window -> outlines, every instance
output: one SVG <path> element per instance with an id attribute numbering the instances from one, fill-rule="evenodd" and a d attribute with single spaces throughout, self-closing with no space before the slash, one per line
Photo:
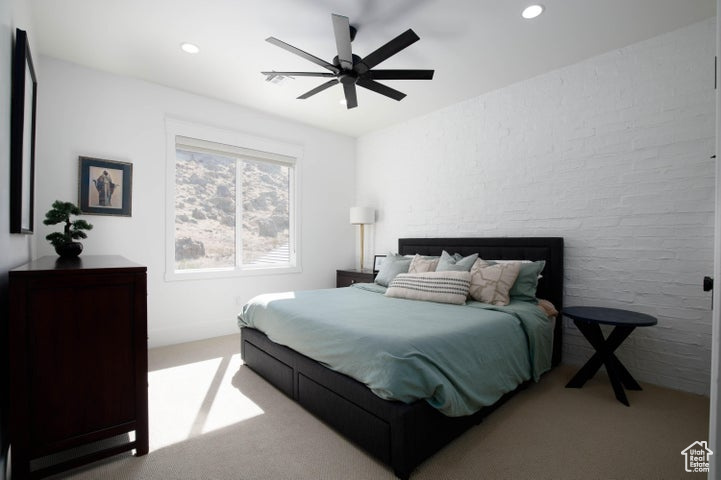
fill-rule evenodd
<path id="1" fill-rule="evenodd" d="M 299 152 L 298 147 L 227 131 L 168 120 L 168 176 L 169 208 L 167 231 L 169 235 L 166 277 L 170 279 L 196 278 L 242 274 L 299 271 L 297 261 L 296 208 L 297 175 Z"/>

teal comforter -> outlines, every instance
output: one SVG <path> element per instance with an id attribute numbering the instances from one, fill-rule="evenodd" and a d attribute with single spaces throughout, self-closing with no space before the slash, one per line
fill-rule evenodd
<path id="1" fill-rule="evenodd" d="M 534 303 L 513 301 L 509 306 L 499 307 L 472 301 L 462 306 L 385 297 L 382 293 L 385 289 L 372 284 L 357 284 L 356 287 L 259 295 L 245 305 L 238 317 L 239 327 L 252 327 L 264 332 L 272 341 L 291 348 L 363 383 L 381 398 L 409 403 L 422 398 L 447 416 L 469 415 L 494 402 L 526 380 L 536 379 L 551 366 L 552 327 L 548 319 Z"/>

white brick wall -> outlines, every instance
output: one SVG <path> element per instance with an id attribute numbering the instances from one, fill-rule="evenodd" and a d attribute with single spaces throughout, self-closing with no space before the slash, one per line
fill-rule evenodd
<path id="1" fill-rule="evenodd" d="M 378 208 L 378 222 L 372 227 L 369 253 L 383 253 L 396 247 L 399 236 L 564 236 L 566 244 L 565 305 L 589 304 L 625 308 L 656 315 L 658 326 L 637 329 L 619 350 L 619 356 L 639 380 L 708 395 L 711 334 L 711 298 L 701 290 L 702 277 L 713 272 L 714 194 L 714 108 L 713 71 L 715 19 L 709 20 L 474 98 L 422 117 L 361 137 L 358 142 L 357 179 L 358 203 Z M 565 325 L 564 363 L 582 364 L 593 351 L 571 323 Z"/>

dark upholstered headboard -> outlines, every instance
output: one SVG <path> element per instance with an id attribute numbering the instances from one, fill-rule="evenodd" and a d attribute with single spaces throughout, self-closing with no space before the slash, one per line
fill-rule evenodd
<path id="1" fill-rule="evenodd" d="M 564 276 L 563 263 L 563 254 L 564 239 L 560 237 L 511 237 L 477 238 L 401 238 L 398 242 L 398 252 L 403 255 L 419 254 L 424 255 L 440 255 L 444 249 L 451 254 L 458 253 L 465 256 L 475 253 L 479 254 L 481 258 L 489 260 L 545 260 L 546 264 L 538 283 L 537 297 L 546 299 L 552 302 L 560 312 L 563 307 L 563 280 Z M 562 348 L 562 320 L 560 314 L 556 321 L 556 327 L 554 333 L 553 365 L 560 363 Z"/>

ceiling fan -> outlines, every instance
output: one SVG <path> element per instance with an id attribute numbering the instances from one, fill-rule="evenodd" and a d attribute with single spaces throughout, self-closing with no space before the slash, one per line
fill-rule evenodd
<path id="1" fill-rule="evenodd" d="M 358 107 L 356 85 L 399 101 L 407 95 L 378 82 L 375 80 L 429 80 L 433 78 L 434 70 L 412 70 L 408 69 L 388 70 L 373 70 L 374 67 L 420 39 L 412 29 L 407 30 L 363 58 L 352 53 L 351 42 L 355 38 L 356 28 L 350 25 L 348 17 L 335 14 L 331 14 L 338 55 L 330 63 L 273 37 L 268 37 L 266 41 L 308 60 L 330 71 L 331 72 L 285 72 L 267 71 L 261 72 L 271 80 L 276 77 L 325 77 L 333 78 L 296 98 L 306 99 L 339 83 L 343 86 L 347 109 Z"/>

